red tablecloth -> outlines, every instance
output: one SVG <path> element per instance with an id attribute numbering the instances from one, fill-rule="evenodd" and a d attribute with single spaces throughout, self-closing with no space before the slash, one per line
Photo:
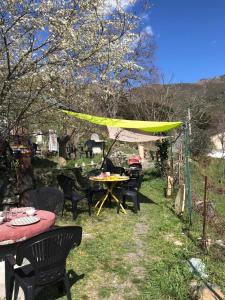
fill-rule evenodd
<path id="1" fill-rule="evenodd" d="M 9 226 L 9 222 L 1 224 L 0 225 L 0 245 L 10 244 L 30 238 L 36 235 L 46 231 L 52 226 L 54 225 L 56 217 L 54 213 L 47 211 L 42 210 L 38 210 L 36 215 L 42 219 L 38 222 L 30 225 L 20 226 L 16 226 L 10 227 L 6 225 L 8 224 Z"/>

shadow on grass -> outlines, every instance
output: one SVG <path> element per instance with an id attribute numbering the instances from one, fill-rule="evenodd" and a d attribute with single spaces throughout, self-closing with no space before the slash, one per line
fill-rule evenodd
<path id="1" fill-rule="evenodd" d="M 70 287 L 78 281 L 84 278 L 85 275 L 84 274 L 78 275 L 74 270 L 70 269 L 67 273 L 69 277 Z"/>
<path id="2" fill-rule="evenodd" d="M 88 216 L 88 205 L 86 200 L 78 202 L 77 211 L 78 216 L 80 215 L 87 214 Z M 140 204 L 144 203 L 146 204 L 150 204 L 159 205 L 155 201 L 141 193 L 142 192 L 138 192 L 138 195 Z M 104 202 L 103 208 L 112 209 L 117 209 L 117 203 L 112 199 L 111 198 L 111 202 L 109 198 Z M 95 210 L 94 207 L 98 200 L 102 198 L 104 195 L 104 193 L 100 194 L 102 195 L 98 195 L 98 196 L 93 203 L 92 210 L 92 214 L 95 214 Z M 116 189 L 115 188 L 114 193 L 118 199 L 120 199 L 122 203 L 121 189 Z M 70 204 L 68 200 L 65 206 L 65 210 L 70 212 L 72 215 L 72 209 L 71 202 Z M 128 203 L 129 204 L 127 208 L 131 210 L 132 200 L 130 197 L 126 197 L 126 203 Z"/>
<path id="3" fill-rule="evenodd" d="M 145 196 L 145 195 L 140 192 L 138 192 L 138 196 L 140 204 L 141 203 L 145 203 L 158 205 L 157 203 L 150 198 Z M 117 195 L 117 198 L 121 200 L 122 203 L 121 190 L 116 190 L 115 192 L 114 190 L 116 197 Z M 131 198 L 127 197 L 126 200 L 127 201 L 128 199 L 128 202 L 131 201 Z M 114 204 L 114 201 L 113 202 Z"/>
<path id="4" fill-rule="evenodd" d="M 52 286 L 49 286 L 45 288 L 41 291 L 35 299 L 40 300 L 47 299 L 49 300 L 58 299 L 62 297 L 66 296 L 66 293 L 63 282 L 61 281 L 56 284 Z M 78 275 L 74 270 L 70 269 L 67 273 L 69 278 L 70 287 L 71 287 L 80 280 L 84 278 L 85 275 L 84 274 Z"/>
<path id="5" fill-rule="evenodd" d="M 146 197 L 146 196 L 139 192 L 138 195 L 140 204 L 141 203 L 146 203 L 158 205 L 159 204 L 155 202 L 155 201 L 150 198 Z"/>
<path id="6" fill-rule="evenodd" d="M 141 209 L 141 204 L 144 203 L 158 205 L 158 203 L 157 203 L 151 199 L 147 197 L 141 193 L 139 191 L 138 195 L 140 204 L 140 211 Z M 126 197 L 126 209 L 132 210 L 133 212 L 133 202 L 131 198 L 130 197 Z"/>

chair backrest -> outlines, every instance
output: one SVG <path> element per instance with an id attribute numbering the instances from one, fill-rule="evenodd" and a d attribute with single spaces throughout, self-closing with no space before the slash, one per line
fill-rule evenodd
<path id="1" fill-rule="evenodd" d="M 65 175 L 61 174 L 57 176 L 57 180 L 59 185 L 62 189 L 64 193 L 65 197 L 70 198 L 72 197 L 73 189 L 73 179 Z"/>
<path id="2" fill-rule="evenodd" d="M 82 200 L 84 197 L 84 195 L 82 195 L 77 191 L 77 187 L 73 179 L 65 175 L 61 175 L 63 174 L 59 175 L 58 174 L 57 179 L 59 184 L 62 189 L 64 194 L 64 198 L 65 198 L 76 201 Z"/>
<path id="3" fill-rule="evenodd" d="M 139 172 L 139 177 L 137 179 L 137 189 L 138 191 L 141 187 L 143 181 L 144 175 L 142 172 L 140 174 Z"/>
<path id="4" fill-rule="evenodd" d="M 123 167 L 117 166 L 114 165 L 110 158 L 106 157 L 104 162 L 103 167 L 106 172 L 115 173 L 119 173 L 117 174 L 123 175 L 125 173 L 125 169 Z"/>
<path id="5" fill-rule="evenodd" d="M 129 169 L 129 174 L 130 178 L 139 178 L 139 176 L 141 176 L 142 171 L 140 170 L 142 169 Z"/>
<path id="6" fill-rule="evenodd" d="M 90 185 L 89 179 L 82 174 L 82 168 L 73 168 L 72 170 L 74 177 L 74 182 L 75 186 L 78 191 L 81 190 L 87 189 L 91 186 Z"/>
<path id="7" fill-rule="evenodd" d="M 131 170 L 133 171 L 129 173 L 130 179 L 127 184 L 129 188 L 134 188 L 138 190 L 140 189 L 143 179 L 143 173 L 139 170 Z"/>
<path id="8" fill-rule="evenodd" d="M 41 209 L 53 212 L 57 214 L 60 214 L 62 210 L 64 201 L 64 197 L 62 192 L 58 189 L 51 187 L 43 187 L 28 191 L 28 199 L 29 205 L 34 207 L 37 209 Z"/>
<path id="9" fill-rule="evenodd" d="M 110 172 L 112 172 L 113 174 L 115 166 L 114 165 L 110 158 L 106 157 L 104 162 L 103 169 L 104 167 L 105 171 Z"/>
<path id="10" fill-rule="evenodd" d="M 67 226 L 63 227 L 58 227 L 38 235 L 17 245 L 16 262 L 19 265 L 21 265 L 25 257 L 31 264 L 34 271 L 35 279 L 35 284 L 39 286 L 54 282 L 63 277 L 65 273 L 66 269 L 66 259 L 71 249 L 72 248 L 80 245 L 82 237 L 82 227 L 78 226 Z"/>

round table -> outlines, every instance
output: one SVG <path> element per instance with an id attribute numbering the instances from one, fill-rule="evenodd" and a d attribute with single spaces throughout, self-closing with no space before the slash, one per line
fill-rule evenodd
<path id="1" fill-rule="evenodd" d="M 50 229 L 54 225 L 56 217 L 54 213 L 47 211 L 41 210 L 37 210 L 36 214 L 40 219 L 40 221 L 36 223 L 28 225 L 20 226 L 11 226 L 9 222 L 4 223 L 0 225 L 0 299 L 4 299 L 5 295 L 5 256 L 10 253 L 15 255 L 16 251 L 17 243 L 24 240 L 28 239 L 34 236 L 44 232 Z M 23 293 L 20 292 L 20 299 L 23 299 Z M 19 216 L 22 217 L 22 215 Z"/>
<path id="2" fill-rule="evenodd" d="M 95 206 L 96 208 L 99 206 L 97 213 L 98 216 L 107 198 L 111 196 L 116 202 L 118 205 L 118 212 L 120 207 L 122 211 L 126 214 L 126 212 L 121 202 L 116 196 L 113 192 L 114 187 L 120 182 L 127 181 L 130 179 L 128 176 L 111 175 L 109 176 L 104 177 L 98 176 L 93 176 L 89 178 L 90 180 L 98 182 L 103 182 L 107 187 L 107 191 L 105 195 L 97 202 Z"/>
<path id="3" fill-rule="evenodd" d="M 22 226 L 12 226 L 11 227 L 10 222 L 5 222 L 7 223 L 0 224 L 0 245 L 3 245 L 15 243 L 23 240 L 28 239 L 36 235 L 46 231 L 55 223 L 55 219 L 56 217 L 54 213 L 48 211 L 40 210 L 36 211 L 36 216 L 40 218 L 40 221 L 36 223 L 28 225 Z"/>

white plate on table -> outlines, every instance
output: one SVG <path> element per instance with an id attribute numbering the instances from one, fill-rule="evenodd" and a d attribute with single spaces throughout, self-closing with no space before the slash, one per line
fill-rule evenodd
<path id="1" fill-rule="evenodd" d="M 17 226 L 21 226 L 28 225 L 36 223 L 40 221 L 40 218 L 36 216 L 28 216 L 30 217 L 25 217 L 17 218 L 13 220 L 10 221 L 10 225 Z"/>

